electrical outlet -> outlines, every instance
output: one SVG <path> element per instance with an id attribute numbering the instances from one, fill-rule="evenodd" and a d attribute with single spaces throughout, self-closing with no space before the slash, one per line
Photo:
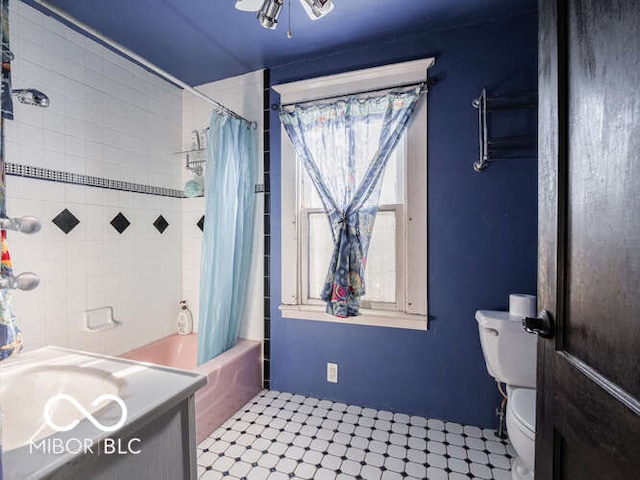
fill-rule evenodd
<path id="1" fill-rule="evenodd" d="M 338 383 L 338 364 L 334 363 L 327 363 L 327 381 L 331 383 Z"/>

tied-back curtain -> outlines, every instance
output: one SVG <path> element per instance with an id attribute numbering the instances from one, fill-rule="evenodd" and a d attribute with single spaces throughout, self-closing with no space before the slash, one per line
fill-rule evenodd
<path id="1" fill-rule="evenodd" d="M 392 152 L 406 128 L 420 95 L 420 90 L 416 88 L 403 92 L 391 92 L 384 95 L 366 98 L 349 97 L 332 103 L 308 106 L 297 106 L 291 111 L 281 111 L 280 118 L 327 212 L 334 243 L 334 249 L 320 298 L 327 302 L 327 313 L 344 318 L 359 315 L 360 298 L 366 293 L 364 278 L 367 253 L 376 216 L 385 167 Z"/>
<path id="2" fill-rule="evenodd" d="M 257 166 L 255 140 L 255 130 L 245 121 L 214 112 L 212 116 L 209 131 L 208 153 L 205 178 L 206 202 L 201 271 L 198 335 L 198 365 L 203 363 L 232 347 L 237 339 L 247 295 L 247 288 L 252 249 L 255 200 L 254 186 L 256 178 Z"/>
<path id="3" fill-rule="evenodd" d="M 10 50 L 9 33 L 9 0 L 1 0 L 0 10 L 1 40 L 1 56 L 2 64 L 0 77 L 2 88 L 0 98 L 1 105 L 0 122 L 0 217 L 6 217 L 5 139 L 4 130 L 5 119 L 13 119 L 13 107 L 11 95 L 11 62 L 13 56 Z M 0 361 L 19 352 L 22 348 L 22 335 L 17 325 L 11 304 L 12 290 L 1 290 L 0 295 Z M 0 235 L 0 247 L 1 251 L 0 266 L 0 276 L 5 277 L 13 276 L 13 270 L 5 230 L 1 230 Z"/>

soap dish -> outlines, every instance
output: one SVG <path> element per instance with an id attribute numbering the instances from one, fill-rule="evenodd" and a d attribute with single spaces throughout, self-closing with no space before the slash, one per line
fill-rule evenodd
<path id="1" fill-rule="evenodd" d="M 108 306 L 87 310 L 83 314 L 85 330 L 92 332 L 99 332 L 113 328 L 121 324 L 113 318 L 113 307 Z"/>

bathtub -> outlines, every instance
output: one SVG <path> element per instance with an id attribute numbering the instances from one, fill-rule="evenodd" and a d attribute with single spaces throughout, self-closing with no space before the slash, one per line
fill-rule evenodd
<path id="1" fill-rule="evenodd" d="M 197 367 L 197 334 L 181 335 L 176 334 L 125 353 L 121 357 L 133 360 L 147 362 L 182 369 L 197 371 L 207 376 L 207 384 L 196 392 L 195 402 L 196 406 L 196 437 L 198 444 L 222 424 L 235 412 L 260 391 L 262 376 L 262 342 L 239 339 L 236 346 L 202 365 Z"/>

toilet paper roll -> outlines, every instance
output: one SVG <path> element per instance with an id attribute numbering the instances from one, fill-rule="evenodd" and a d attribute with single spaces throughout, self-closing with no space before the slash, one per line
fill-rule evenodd
<path id="1" fill-rule="evenodd" d="M 511 294 L 509 298 L 509 313 L 513 315 L 531 317 L 536 317 L 536 295 L 520 294 Z"/>

